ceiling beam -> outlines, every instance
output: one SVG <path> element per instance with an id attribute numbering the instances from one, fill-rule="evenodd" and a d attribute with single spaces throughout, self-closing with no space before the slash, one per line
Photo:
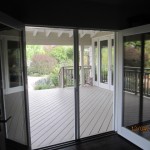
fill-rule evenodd
<path id="1" fill-rule="evenodd" d="M 51 31 L 52 30 L 47 30 L 46 33 L 46 37 L 48 37 L 50 35 Z"/>
<path id="2" fill-rule="evenodd" d="M 91 38 L 95 36 L 99 31 L 91 31 Z"/>
<path id="3" fill-rule="evenodd" d="M 82 31 L 78 33 L 80 33 L 80 38 L 82 38 L 86 33 L 87 35 L 87 32 L 83 30 Z"/>
<path id="4" fill-rule="evenodd" d="M 34 30 L 33 32 L 33 36 L 36 36 L 38 31 L 39 30 Z"/>
<path id="5" fill-rule="evenodd" d="M 63 31 L 59 31 L 58 33 L 58 37 L 62 37 L 61 36 L 63 33 Z"/>
<path id="6" fill-rule="evenodd" d="M 70 39 L 73 35 L 73 31 L 70 31 L 69 33 L 69 37 Z"/>

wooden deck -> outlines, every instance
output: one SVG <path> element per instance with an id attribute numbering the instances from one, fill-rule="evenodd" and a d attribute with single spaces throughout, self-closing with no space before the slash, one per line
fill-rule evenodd
<path id="1" fill-rule="evenodd" d="M 32 147 L 33 149 L 50 145 L 52 145 L 72 140 L 74 139 L 74 88 L 57 88 L 55 89 L 35 91 L 29 91 L 29 95 L 30 117 L 31 135 Z M 113 107 L 113 92 L 97 87 L 92 87 L 84 87 L 80 88 L 80 123 L 81 137 L 91 136 L 97 134 L 104 132 L 110 131 L 114 128 L 112 127 Z"/>

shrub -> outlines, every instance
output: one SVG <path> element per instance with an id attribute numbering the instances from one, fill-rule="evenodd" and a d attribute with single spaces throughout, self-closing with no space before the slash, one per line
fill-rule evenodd
<path id="1" fill-rule="evenodd" d="M 41 79 L 36 82 L 35 81 L 34 88 L 36 90 L 49 89 L 54 88 L 58 86 L 58 75 L 56 74 L 51 74 L 49 77 Z"/>
<path id="2" fill-rule="evenodd" d="M 50 78 L 45 78 L 41 79 L 35 82 L 34 87 L 35 90 L 48 89 L 52 88 L 52 84 L 51 83 Z"/>
<path id="3" fill-rule="evenodd" d="M 58 76 L 58 75 L 53 73 L 50 75 L 50 79 L 52 83 L 55 87 L 59 85 Z"/>
<path id="4" fill-rule="evenodd" d="M 47 75 L 51 73 L 57 62 L 55 58 L 48 56 L 44 54 L 36 54 L 38 55 L 34 55 L 31 62 L 30 67 L 28 67 L 28 75 L 38 76 L 43 75 Z"/>

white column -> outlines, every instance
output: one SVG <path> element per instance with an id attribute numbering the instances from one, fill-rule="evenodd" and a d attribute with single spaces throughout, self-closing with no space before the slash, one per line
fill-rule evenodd
<path id="1" fill-rule="evenodd" d="M 80 64 L 81 68 L 80 75 L 80 79 L 81 83 L 80 81 L 82 87 L 83 85 L 84 87 L 85 82 L 84 79 L 85 81 L 84 76 L 84 45 L 81 45 L 80 48 Z"/>
<path id="2" fill-rule="evenodd" d="M 91 66 L 90 77 L 93 77 L 92 70 L 92 66 L 93 68 L 92 63 L 93 65 L 92 60 L 93 60 L 92 57 L 92 46 L 89 46 L 89 55 L 90 59 L 89 57 L 90 61 L 89 59 L 90 63 L 89 65 Z"/>

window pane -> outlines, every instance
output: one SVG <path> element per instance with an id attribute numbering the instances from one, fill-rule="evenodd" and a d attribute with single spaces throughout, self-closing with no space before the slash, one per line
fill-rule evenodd
<path id="1" fill-rule="evenodd" d="M 98 44 L 99 40 L 99 39 L 103 39 L 106 35 L 109 36 L 113 33 L 108 32 L 104 32 L 91 30 L 79 30 L 79 46 L 81 46 L 81 48 L 82 54 L 80 58 L 82 58 L 81 68 L 81 72 L 80 77 L 82 82 L 81 83 L 79 88 L 80 104 L 80 137 L 82 138 L 91 136 L 106 132 L 113 130 L 113 93 L 111 90 L 105 89 L 99 85 L 100 77 L 100 59 L 99 54 L 100 56 L 100 51 L 99 44 L 101 44 L 101 53 L 103 57 L 102 66 L 105 66 L 105 62 L 106 62 L 106 66 L 108 66 L 108 55 L 110 51 L 108 53 L 108 48 L 110 45 L 108 46 L 108 40 L 104 40 L 104 42 Z M 87 57 L 85 57 L 85 53 L 84 52 L 88 53 L 88 66 L 86 66 L 85 62 L 87 61 Z M 94 43 L 90 42 L 95 39 Z"/>
<path id="2" fill-rule="evenodd" d="M 94 44 L 94 48 L 95 60 L 94 58 L 95 64 L 95 81 L 97 81 L 97 77 L 98 67 L 98 46 L 96 41 Z"/>
<path id="3" fill-rule="evenodd" d="M 150 97 L 149 99 L 150 95 L 150 34 L 146 34 L 145 36 L 144 47 L 145 48 L 144 51 L 144 67 L 143 84 L 143 100 L 141 102 L 142 106 L 141 104 L 141 114 L 142 112 L 141 119 L 141 124 L 139 124 L 139 128 L 140 127 L 146 130 L 141 130 L 141 132 L 139 132 L 141 136 L 149 140 L 150 140 Z"/>
<path id="4" fill-rule="evenodd" d="M 101 67 L 100 72 L 100 79 L 101 83 L 108 83 L 108 40 L 103 40 L 105 41 L 100 41 L 100 56 L 101 64 L 100 62 Z"/>
<path id="5" fill-rule="evenodd" d="M 62 143 L 70 141 L 75 139 L 74 130 L 75 132 L 74 105 L 74 58 L 73 35 L 73 30 L 69 29 L 54 28 L 34 27 L 26 27 L 26 41 L 27 45 L 26 47 L 28 79 L 29 106 L 30 116 L 30 123 L 31 139 L 32 149 L 35 149 L 43 147 Z M 39 33 L 35 36 L 30 33 L 35 31 L 35 28 Z M 35 42 L 31 39 L 34 38 Z"/>
<path id="6" fill-rule="evenodd" d="M 14 87 L 21 86 L 22 84 L 22 76 L 21 61 L 21 56 L 20 58 L 21 54 L 20 43 L 19 41 L 9 41 L 7 42 L 8 48 L 8 61 L 9 77 L 9 85 L 10 87 Z"/>
<path id="7" fill-rule="evenodd" d="M 140 93 L 140 88 L 139 90 L 140 84 L 141 65 L 141 40 L 140 35 L 136 35 L 132 36 L 124 37 L 124 102 L 123 100 L 124 106 L 124 111 L 123 122 L 123 126 L 129 127 L 132 125 L 139 123 L 139 111 Z"/>
<path id="8" fill-rule="evenodd" d="M 150 111 L 150 98 L 149 100 L 150 94 L 150 61 L 149 63 L 150 57 L 150 35 L 148 34 L 140 34 L 142 35 L 137 35 L 126 37 L 124 39 L 124 111 L 123 126 L 127 127 L 129 129 L 133 132 L 149 140 L 150 140 L 150 115 L 149 117 Z"/>
<path id="9" fill-rule="evenodd" d="M 111 79 L 112 77 L 111 81 L 111 85 L 115 84 L 113 83 L 114 81 L 113 82 L 114 69 L 114 39 L 112 39 L 112 41 L 111 45 L 112 43 L 111 48 L 111 54 L 112 52 L 111 57 L 111 61 L 112 59 L 111 66 L 111 72 L 112 74 Z"/>

